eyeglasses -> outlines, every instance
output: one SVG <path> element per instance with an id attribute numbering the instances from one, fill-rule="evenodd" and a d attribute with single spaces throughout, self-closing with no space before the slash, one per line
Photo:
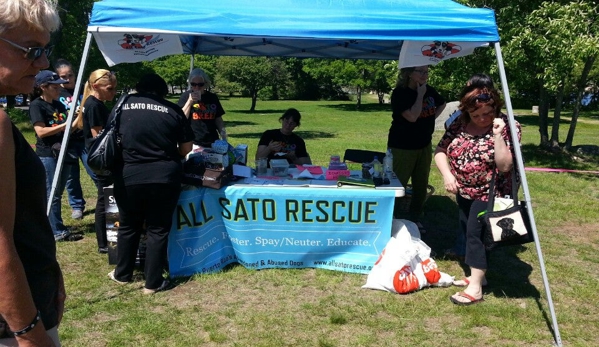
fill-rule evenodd
<path id="1" fill-rule="evenodd" d="M 478 94 L 480 95 L 475 96 L 475 100 L 478 102 L 487 102 L 491 100 L 492 100 L 492 96 L 490 94 L 484 93 L 482 94 Z"/>
<path id="2" fill-rule="evenodd" d="M 489 94 L 483 93 L 485 94 L 480 94 L 475 97 L 475 100 L 481 102 L 487 102 L 492 99 L 492 96 Z"/>
<path id="3" fill-rule="evenodd" d="M 8 43 L 14 47 L 19 49 L 25 52 L 25 57 L 26 59 L 34 61 L 39 58 L 45 53 L 47 58 L 52 52 L 54 46 L 48 45 L 45 47 L 29 47 L 29 48 L 21 46 L 13 42 L 6 39 L 0 37 L 0 40 L 4 41 Z"/>
<path id="4" fill-rule="evenodd" d="M 69 78 L 74 76 L 74 74 L 73 73 L 69 73 L 69 74 L 60 75 L 59 77 L 62 79 L 67 79 L 65 80 L 71 79 Z"/>
<path id="5" fill-rule="evenodd" d="M 205 86 L 205 83 L 203 82 L 196 83 L 192 82 L 190 82 L 190 86 L 193 87 L 201 87 Z"/>
<path id="6" fill-rule="evenodd" d="M 115 74 L 115 73 L 111 71 L 110 71 L 106 73 L 101 76 L 94 81 L 93 83 L 95 83 L 99 80 L 103 78 L 109 76 L 107 77 L 114 76 Z"/>
<path id="7" fill-rule="evenodd" d="M 422 76 L 429 75 L 429 71 L 425 70 L 414 70 L 413 72 L 419 73 Z"/>

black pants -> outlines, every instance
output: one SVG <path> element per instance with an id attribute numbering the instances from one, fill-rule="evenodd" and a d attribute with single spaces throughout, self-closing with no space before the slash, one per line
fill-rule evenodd
<path id="1" fill-rule="evenodd" d="M 97 177 L 95 182 L 97 190 L 97 200 L 95 208 L 95 224 L 94 224 L 98 247 L 103 248 L 107 247 L 106 217 L 105 210 L 105 203 L 104 188 L 110 186 L 113 182 L 112 177 L 98 176 Z"/>
<path id="2" fill-rule="evenodd" d="M 471 267 L 483 270 L 487 270 L 487 253 L 482 240 L 482 229 L 483 225 L 479 222 L 477 217 L 479 213 L 487 209 L 487 202 L 478 200 L 468 200 L 458 195 L 456 200 L 459 208 L 460 224 L 465 222 L 466 226 L 466 242 L 465 263 Z"/>
<path id="3" fill-rule="evenodd" d="M 131 281 L 140 238 L 143 231 L 143 226 L 145 221 L 147 238 L 146 245 L 146 255 L 144 271 L 145 275 L 145 287 L 149 289 L 156 289 L 163 283 L 163 272 L 166 268 L 167 262 L 167 255 L 168 237 L 172 224 L 173 214 L 177 204 L 180 192 L 180 185 L 164 184 L 144 184 L 125 186 L 115 183 L 114 190 L 115 196 L 119 210 L 119 226 L 117 242 L 117 263 L 115 271 L 115 278 L 122 281 Z"/>

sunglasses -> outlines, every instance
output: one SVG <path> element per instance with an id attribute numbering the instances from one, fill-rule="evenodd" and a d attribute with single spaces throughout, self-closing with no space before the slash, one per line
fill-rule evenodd
<path id="1" fill-rule="evenodd" d="M 99 80 L 103 78 L 109 76 L 107 77 L 114 76 L 115 74 L 115 73 L 111 71 L 110 71 L 106 73 L 101 76 L 94 81 L 93 83 L 95 83 Z"/>
<path id="2" fill-rule="evenodd" d="M 474 99 L 478 102 L 487 102 L 491 100 L 492 100 L 492 96 L 490 94 L 484 93 L 482 94 L 476 95 Z"/>
<path id="3" fill-rule="evenodd" d="M 419 73 L 422 76 L 429 75 L 429 71 L 425 70 L 414 70 L 413 72 Z"/>
<path id="4" fill-rule="evenodd" d="M 63 79 L 67 80 L 71 78 L 72 77 L 74 77 L 74 74 L 73 73 L 69 73 L 71 74 L 60 75 L 60 78 Z"/>
<path id="5" fill-rule="evenodd" d="M 190 82 L 190 86 L 193 87 L 201 87 L 205 86 L 205 83 L 203 82 L 198 83 Z"/>
<path id="6" fill-rule="evenodd" d="M 33 61 L 41 57 L 45 53 L 47 58 L 52 52 L 54 46 L 48 45 L 45 47 L 29 47 L 29 48 L 21 46 L 13 42 L 3 38 L 0 38 L 0 40 L 4 41 L 8 43 L 14 47 L 21 50 L 25 53 L 25 58 Z"/>

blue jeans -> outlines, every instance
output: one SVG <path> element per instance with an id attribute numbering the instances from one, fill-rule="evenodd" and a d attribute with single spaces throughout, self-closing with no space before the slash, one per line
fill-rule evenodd
<path id="1" fill-rule="evenodd" d="M 75 165 L 69 165 L 69 169 L 65 166 L 63 170 L 67 177 L 66 188 L 68 195 L 69 204 L 73 210 L 84 210 L 86 202 L 84 198 L 80 181 L 80 174 L 79 163 Z M 88 153 L 85 147 L 85 142 L 81 141 L 73 141 L 69 143 L 69 148 L 75 151 L 83 163 L 84 168 L 96 185 L 97 178 L 94 172 L 88 167 L 87 162 Z"/>
<path id="2" fill-rule="evenodd" d="M 67 179 L 66 172 L 70 172 L 73 166 L 78 168 L 78 165 L 65 165 L 64 163 L 61 176 L 55 191 L 54 197 L 50 199 L 52 184 L 57 164 L 57 160 L 52 157 L 40 157 L 45 169 L 46 175 L 47 203 L 51 204 L 50 214 L 48 216 L 54 235 L 59 238 L 69 234 L 70 232 L 64 224 L 61 215 L 61 206 L 62 192 L 64 191 Z"/>

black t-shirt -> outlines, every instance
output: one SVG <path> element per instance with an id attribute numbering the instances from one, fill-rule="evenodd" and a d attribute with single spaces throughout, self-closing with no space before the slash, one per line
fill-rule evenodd
<path id="1" fill-rule="evenodd" d="M 43 122 L 46 127 L 52 127 L 57 126 L 66 122 L 67 116 L 66 109 L 62 103 L 57 100 L 53 100 L 52 103 L 48 103 L 41 98 L 37 98 L 31 102 L 29 109 L 29 113 L 32 124 Z M 41 138 L 36 135 L 36 152 L 39 157 L 52 157 L 51 147 L 56 143 L 62 141 L 64 133 L 63 131 L 59 132 L 59 133 Z"/>
<path id="2" fill-rule="evenodd" d="M 178 151 L 178 143 L 192 142 L 193 138 L 193 133 L 187 120 L 180 107 L 171 102 L 151 94 L 132 94 L 123 102 L 121 115 L 119 131 L 122 137 L 123 160 L 124 164 L 122 177 L 124 186 L 152 183 L 180 184 L 182 173 L 182 159 Z"/>
<path id="3" fill-rule="evenodd" d="M 15 216 L 13 236 L 16 249 L 23 266 L 35 305 L 40 310 L 42 320 L 46 329 L 54 328 L 58 323 L 58 317 L 56 301 L 60 275 L 60 269 L 56 259 L 56 244 L 54 240 L 53 233 L 46 214 L 46 180 L 44 166 L 20 132 L 12 125 L 15 148 L 16 194 Z"/>
<path id="4" fill-rule="evenodd" d="M 58 101 L 62 103 L 65 107 L 68 115 L 69 110 L 70 112 L 70 107 L 72 102 L 73 90 L 65 89 L 66 88 L 61 88 Z M 83 133 L 80 129 L 76 129 L 69 135 L 69 142 L 74 141 L 78 141 L 82 142 L 84 139 Z M 82 94 L 77 102 L 76 107 L 74 114 L 74 118 L 76 117 L 79 111 L 80 103 Z"/>
<path id="5" fill-rule="evenodd" d="M 435 115 L 437 108 L 445 103 L 443 97 L 432 87 L 427 85 L 427 89 L 423 98 L 422 111 L 416 122 L 410 122 L 402 116 L 402 112 L 412 107 L 417 97 L 417 91 L 406 87 L 399 87 L 394 90 L 391 97 L 392 110 L 393 112 L 392 116 L 393 120 L 389 131 L 387 147 L 410 150 L 421 149 L 431 143 L 435 125 Z"/>
<path id="6" fill-rule="evenodd" d="M 308 155 L 305 143 L 303 139 L 294 133 L 291 133 L 291 135 L 284 135 L 280 129 L 271 129 L 273 130 L 268 130 L 263 133 L 260 139 L 258 146 L 263 145 L 268 146 L 271 141 L 281 142 L 282 146 L 280 152 L 287 153 L 291 152 L 295 152 L 295 156 L 298 158 L 307 157 Z M 277 159 L 276 153 L 271 152 L 268 157 L 269 162 L 272 159 Z M 288 161 L 292 164 L 289 160 Z"/>
<path id="7" fill-rule="evenodd" d="M 191 114 L 189 118 L 194 135 L 194 144 L 206 147 L 210 147 L 213 142 L 219 139 L 218 129 L 217 129 L 215 120 L 225 114 L 225 112 L 216 94 L 206 91 L 202 96 L 200 101 L 196 104 L 192 106 Z M 183 107 L 189 98 L 190 91 L 185 91 L 181 96 L 178 102 L 179 107 Z"/>
<path id="8" fill-rule="evenodd" d="M 86 100 L 83 109 L 83 126 L 82 133 L 85 140 L 85 144 L 88 149 L 91 145 L 92 139 L 94 138 L 91 131 L 91 128 L 98 126 L 102 127 L 103 130 L 106 126 L 110 111 L 103 102 L 99 100 L 91 94 Z"/>

